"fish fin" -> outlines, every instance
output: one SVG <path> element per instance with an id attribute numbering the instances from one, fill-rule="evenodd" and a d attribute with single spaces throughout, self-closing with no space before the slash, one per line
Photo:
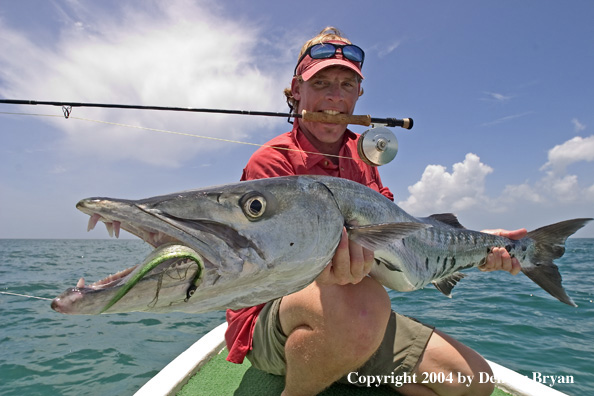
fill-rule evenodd
<path id="1" fill-rule="evenodd" d="M 404 238 L 422 229 L 431 227 L 430 225 L 417 222 L 401 222 L 397 223 L 389 223 L 359 226 L 346 226 L 349 235 L 349 239 L 354 241 L 360 244 L 364 247 L 370 250 L 381 250 L 387 246 L 395 240 Z"/>
<path id="2" fill-rule="evenodd" d="M 382 264 L 389 270 L 395 272 L 403 272 L 402 269 L 392 263 L 388 261 L 383 258 L 377 258 L 376 256 L 375 261 L 377 265 L 382 265 Z"/>
<path id="3" fill-rule="evenodd" d="M 582 218 L 565 221 L 542 227 L 530 232 L 525 237 L 534 240 L 534 254 L 530 259 L 530 263 L 522 267 L 522 272 L 550 294 L 562 302 L 572 306 L 577 306 L 574 302 L 567 294 L 562 285 L 562 279 L 557 266 L 552 259 L 560 258 L 565 252 L 565 242 L 567 238 L 581 228 L 588 222 L 592 220 L 591 218 Z"/>
<path id="4" fill-rule="evenodd" d="M 451 292 L 458 282 L 466 276 L 462 273 L 456 272 L 451 275 L 447 277 L 431 282 L 435 287 L 445 295 L 450 298 L 452 297 Z"/>
<path id="5" fill-rule="evenodd" d="M 435 220 L 436 220 L 442 223 L 446 224 L 455 228 L 464 229 L 466 229 L 459 221 L 457 217 L 452 213 L 443 213 L 441 214 L 433 214 L 428 217 Z"/>

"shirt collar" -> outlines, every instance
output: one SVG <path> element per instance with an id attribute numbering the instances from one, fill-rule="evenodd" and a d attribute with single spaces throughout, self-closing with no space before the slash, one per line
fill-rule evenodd
<path id="1" fill-rule="evenodd" d="M 294 119 L 293 131 L 298 147 L 302 151 L 300 154 L 303 160 L 304 165 L 308 170 L 314 167 L 320 162 L 328 159 L 325 155 L 321 154 L 306 137 L 299 127 L 298 120 Z M 347 129 L 343 137 L 343 143 L 339 155 L 347 157 L 352 157 L 353 155 L 348 147 L 348 140 L 357 140 L 358 135 L 348 129 Z"/>

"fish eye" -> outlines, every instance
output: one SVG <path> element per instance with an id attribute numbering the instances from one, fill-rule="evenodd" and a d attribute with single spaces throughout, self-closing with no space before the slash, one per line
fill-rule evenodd
<path id="1" fill-rule="evenodd" d="M 243 210 L 245 214 L 249 219 L 254 220 L 259 218 L 265 213 L 266 205 L 266 200 L 263 196 L 259 195 L 251 195 L 244 198 L 243 206 Z"/>

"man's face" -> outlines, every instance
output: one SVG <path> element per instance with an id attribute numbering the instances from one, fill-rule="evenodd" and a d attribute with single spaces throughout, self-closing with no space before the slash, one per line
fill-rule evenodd
<path id="1" fill-rule="evenodd" d="M 292 85 L 292 90 L 294 98 L 299 101 L 298 114 L 304 110 L 311 112 L 324 112 L 334 114 L 340 113 L 352 115 L 359 95 L 360 85 L 359 80 L 355 72 L 342 67 L 328 67 L 318 72 L 307 81 L 300 82 L 294 79 Z M 312 122 L 307 122 L 300 120 L 299 123 L 304 133 L 323 144 L 331 144 L 342 142 L 342 138 L 347 126 L 343 124 L 335 124 Z"/>

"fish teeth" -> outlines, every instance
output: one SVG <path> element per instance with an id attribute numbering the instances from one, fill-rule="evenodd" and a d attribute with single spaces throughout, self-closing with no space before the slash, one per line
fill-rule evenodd
<path id="1" fill-rule="evenodd" d="M 105 225 L 110 236 L 111 237 L 116 236 L 114 237 L 119 238 L 121 227 L 121 222 L 119 221 L 108 222 L 103 219 Z M 87 227 L 87 231 L 90 231 L 94 229 L 98 221 L 102 219 L 101 215 L 95 213 L 90 216 Z"/>
<path id="2" fill-rule="evenodd" d="M 134 266 L 118 272 L 114 274 L 111 274 L 105 278 L 98 281 L 87 286 L 87 287 L 95 289 L 99 289 L 103 288 L 111 283 L 115 281 L 119 281 L 120 280 L 131 273 L 137 266 Z"/>
<path id="3" fill-rule="evenodd" d="M 103 223 L 105 224 L 107 231 L 110 237 L 113 237 L 113 233 L 114 229 L 113 224 L 114 223 L 108 222 Z"/>
<path id="4" fill-rule="evenodd" d="M 162 236 L 160 232 L 151 232 L 149 235 L 149 241 L 154 245 L 160 245 L 162 238 Z"/>
<path id="5" fill-rule="evenodd" d="M 115 237 L 119 239 L 121 223 L 118 221 L 113 221 L 113 227 L 115 235 Z"/>
<path id="6" fill-rule="evenodd" d="M 95 213 L 96 214 L 94 214 L 90 216 L 87 228 L 87 231 L 90 231 L 94 229 L 97 223 L 101 217 L 100 215 Z"/>
<path id="7" fill-rule="evenodd" d="M 76 288 L 84 288 L 85 284 L 85 281 L 83 277 L 81 277 L 77 283 Z"/>
<path id="8" fill-rule="evenodd" d="M 157 244 L 156 238 L 157 234 L 153 232 L 145 231 L 143 233 L 143 240 L 148 243 L 154 246 L 158 245 Z"/>

